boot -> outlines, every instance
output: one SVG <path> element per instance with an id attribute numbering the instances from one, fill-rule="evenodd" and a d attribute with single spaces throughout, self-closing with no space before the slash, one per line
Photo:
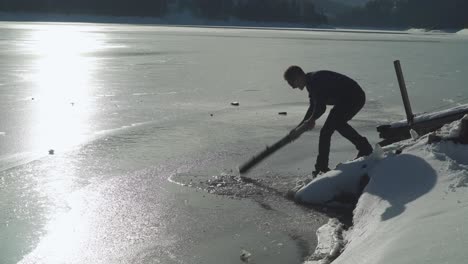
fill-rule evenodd
<path id="1" fill-rule="evenodd" d="M 360 145 L 358 149 L 358 153 L 355 159 L 357 159 L 361 157 L 369 156 L 373 151 L 373 149 L 369 142 L 368 142 L 367 138 L 363 137 L 362 143 Z"/>
<path id="2" fill-rule="evenodd" d="M 315 178 L 319 175 L 327 172 L 331 170 L 328 167 L 319 169 L 316 166 L 316 170 L 312 172 L 312 177 Z"/>

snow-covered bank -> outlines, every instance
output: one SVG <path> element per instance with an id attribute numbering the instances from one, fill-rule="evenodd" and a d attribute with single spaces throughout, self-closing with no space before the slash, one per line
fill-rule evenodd
<path id="1" fill-rule="evenodd" d="M 465 28 L 465 29 L 460 30 L 456 32 L 456 34 L 463 35 L 468 35 L 468 29 Z"/>
<path id="2" fill-rule="evenodd" d="M 370 263 L 374 264 L 417 263 L 466 263 L 468 256 L 466 249 L 468 242 L 468 229 L 465 223 L 468 218 L 468 145 L 457 144 L 450 141 L 443 141 L 433 144 L 427 144 L 427 135 L 417 140 L 410 140 L 394 144 L 384 149 L 387 154 L 366 172 L 370 179 L 361 196 L 353 213 L 353 225 L 343 236 L 346 245 L 341 255 L 332 263 Z M 460 120 L 443 127 L 438 134 L 444 137 L 452 137 L 460 131 Z M 319 263 L 329 263 L 329 257 L 319 261 L 315 260 L 307 261 L 306 264 Z M 328 227 L 331 231 L 330 237 L 335 237 L 333 227 L 330 223 Z M 403 153 L 394 155 L 394 150 L 404 148 Z M 310 189 L 314 182 L 320 183 L 320 178 L 308 184 Z M 357 186 L 357 182 L 348 186 Z M 359 181 L 359 177 L 355 177 L 355 181 Z"/>

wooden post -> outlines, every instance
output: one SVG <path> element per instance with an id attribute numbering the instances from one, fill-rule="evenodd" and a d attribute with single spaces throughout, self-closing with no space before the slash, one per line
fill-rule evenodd
<path id="1" fill-rule="evenodd" d="M 459 138 L 460 143 L 464 144 L 468 144 L 468 115 L 465 115 L 463 119 L 461 121 L 461 126 Z"/>
<path id="2" fill-rule="evenodd" d="M 407 118 L 408 125 L 411 127 L 413 125 L 414 119 L 414 115 L 413 115 L 408 95 L 401 67 L 400 62 L 401 61 L 397 60 L 395 62 L 394 60 L 394 65 L 399 84 L 400 89 L 405 109 Z"/>

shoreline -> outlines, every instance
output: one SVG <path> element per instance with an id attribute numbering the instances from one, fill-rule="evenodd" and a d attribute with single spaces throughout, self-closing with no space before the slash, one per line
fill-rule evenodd
<path id="1" fill-rule="evenodd" d="M 309 25 L 297 23 L 275 22 L 259 22 L 233 19 L 225 20 L 212 20 L 197 18 L 192 16 L 188 18 L 177 15 L 170 15 L 160 18 L 154 17 L 116 16 L 86 15 L 70 14 L 71 15 L 22 12 L 12 13 L 4 12 L 0 12 L 0 21 L 5 22 L 27 22 L 50 23 L 88 23 L 111 24 L 123 24 L 149 26 L 183 27 L 204 28 L 246 29 L 263 30 L 285 30 L 290 31 L 323 32 L 355 33 L 408 35 L 412 34 L 427 35 L 442 35 L 455 34 L 459 32 L 464 32 L 465 28 L 449 29 L 430 29 L 406 27 L 402 28 L 359 27 L 345 26 L 321 25 Z"/>

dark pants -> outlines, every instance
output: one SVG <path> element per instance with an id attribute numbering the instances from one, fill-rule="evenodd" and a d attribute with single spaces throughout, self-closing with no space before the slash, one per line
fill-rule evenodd
<path id="1" fill-rule="evenodd" d="M 324 125 L 320 131 L 319 148 L 319 152 L 315 166 L 317 171 L 325 171 L 328 169 L 329 157 L 331 138 L 334 132 L 337 131 L 344 137 L 354 144 L 359 152 L 366 151 L 366 148 L 372 148 L 365 137 L 363 137 L 352 127 L 348 123 L 362 108 L 365 103 L 365 94 L 362 92 L 349 98 L 344 102 L 338 102 L 331 110 Z"/>

